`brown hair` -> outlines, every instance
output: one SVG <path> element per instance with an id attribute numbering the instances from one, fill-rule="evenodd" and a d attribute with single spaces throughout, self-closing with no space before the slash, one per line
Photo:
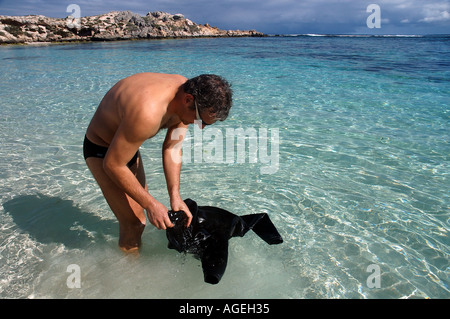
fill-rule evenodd
<path id="1" fill-rule="evenodd" d="M 196 101 L 200 113 L 204 111 L 207 111 L 215 116 L 216 120 L 224 121 L 228 117 L 229 111 L 232 105 L 232 94 L 231 85 L 223 78 L 219 76 L 211 74 L 204 74 L 188 80 L 183 86 L 184 92 L 188 93 L 193 95 Z"/>

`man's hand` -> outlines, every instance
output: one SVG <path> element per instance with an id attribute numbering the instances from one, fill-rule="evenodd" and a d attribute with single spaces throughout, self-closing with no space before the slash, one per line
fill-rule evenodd
<path id="1" fill-rule="evenodd" d="M 157 229 L 164 230 L 168 228 L 174 227 L 173 223 L 170 220 L 168 214 L 168 210 L 164 205 L 157 201 L 155 201 L 150 207 L 146 208 L 148 218 L 149 218 L 150 223 L 154 225 Z"/>
<path id="2" fill-rule="evenodd" d="M 188 219 L 187 220 L 186 227 L 190 227 L 189 226 L 191 223 L 193 217 L 189 209 L 183 200 L 179 196 L 175 196 L 177 197 L 171 198 L 171 207 L 173 211 L 183 211 L 185 212 Z"/>

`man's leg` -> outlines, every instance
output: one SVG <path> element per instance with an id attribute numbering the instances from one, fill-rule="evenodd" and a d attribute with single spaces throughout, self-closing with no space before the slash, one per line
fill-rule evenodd
<path id="1" fill-rule="evenodd" d="M 141 244 L 141 236 L 145 227 L 146 221 L 146 217 L 144 209 L 113 182 L 106 173 L 103 168 L 103 159 L 91 157 L 86 159 L 86 163 L 101 189 L 106 200 L 119 222 L 119 247 L 125 251 L 135 250 L 139 248 Z M 138 161 L 130 168 L 143 187 L 147 190 L 147 186 L 144 169 L 141 157 L 139 153 Z"/>

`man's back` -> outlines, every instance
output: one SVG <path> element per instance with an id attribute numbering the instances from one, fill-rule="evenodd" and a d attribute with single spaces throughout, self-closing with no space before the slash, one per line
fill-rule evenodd
<path id="1" fill-rule="evenodd" d="M 109 146 L 119 126 L 125 121 L 129 124 L 143 122 L 149 125 L 143 125 L 144 135 L 148 134 L 148 138 L 152 137 L 162 128 L 175 125 L 180 119 L 166 116 L 169 103 L 173 100 L 179 88 L 187 79 L 183 76 L 157 73 L 139 73 L 126 78 L 120 81 L 110 89 L 101 102 L 89 126 L 86 134 L 89 139 L 98 145 Z M 144 120 L 149 118 L 149 122 Z"/>

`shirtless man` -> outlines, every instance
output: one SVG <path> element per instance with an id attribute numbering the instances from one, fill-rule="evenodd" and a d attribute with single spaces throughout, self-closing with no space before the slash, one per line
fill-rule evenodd
<path id="1" fill-rule="evenodd" d="M 173 159 L 173 154 L 181 155 L 180 145 L 184 138 L 183 134 L 175 134 L 178 139 L 170 138 L 175 129 L 186 128 L 196 120 L 201 121 L 201 129 L 219 120 L 224 121 L 228 115 L 232 102 L 232 92 L 227 81 L 217 75 L 201 75 L 190 80 L 179 75 L 148 73 L 139 73 L 126 78 L 115 84 L 103 98 L 87 129 L 83 150 L 86 163 L 101 189 L 106 200 L 119 222 L 119 246 L 123 251 L 137 250 L 141 244 L 141 238 L 146 222 L 145 210 L 151 224 L 161 230 L 173 226 L 168 216 L 168 209 L 148 193 L 143 163 L 138 149 L 144 141 L 154 136 L 163 128 L 167 128 L 166 138 L 163 144 L 163 166 L 172 211 L 184 210 L 188 216 L 187 226 L 191 223 L 192 215 L 179 194 L 181 161 Z"/>

